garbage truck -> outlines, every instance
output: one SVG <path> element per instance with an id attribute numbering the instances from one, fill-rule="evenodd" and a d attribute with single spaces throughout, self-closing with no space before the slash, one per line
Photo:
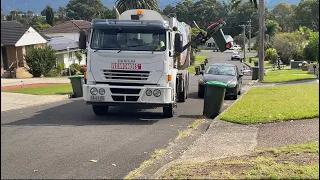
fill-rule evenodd
<path id="1" fill-rule="evenodd" d="M 195 39 L 191 39 L 191 26 L 183 22 L 179 22 L 176 17 L 167 17 L 162 15 L 157 11 L 145 9 L 132 9 L 121 13 L 118 19 L 96 19 L 92 20 L 90 30 L 80 31 L 79 42 L 80 49 L 85 50 L 87 59 L 87 70 L 85 73 L 85 83 L 83 86 L 83 99 L 87 104 L 92 106 L 93 112 L 97 115 L 107 115 L 109 106 L 126 106 L 130 107 L 137 106 L 142 108 L 157 107 L 162 107 L 164 116 L 169 117 L 174 117 L 174 110 L 177 106 L 177 102 L 185 102 L 188 97 L 189 83 L 189 73 L 186 69 L 190 66 L 191 50 L 191 42 L 201 43 L 212 37 L 219 40 L 220 45 L 219 49 L 225 50 L 231 47 L 230 43 L 227 43 L 221 29 L 225 22 L 221 21 L 214 24 L 208 27 L 207 34 L 200 32 Z"/>

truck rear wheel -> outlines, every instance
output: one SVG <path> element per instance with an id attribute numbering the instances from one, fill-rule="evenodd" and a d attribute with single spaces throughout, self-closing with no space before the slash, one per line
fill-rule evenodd
<path id="1" fill-rule="evenodd" d="M 170 118 L 174 116 L 174 109 L 173 104 L 168 105 L 170 106 L 164 107 L 163 108 L 163 113 L 165 117 Z"/>
<path id="2" fill-rule="evenodd" d="M 181 102 L 185 102 L 186 100 L 186 95 L 187 97 L 186 93 L 186 89 L 184 88 L 183 92 L 180 92 L 178 96 L 178 101 Z"/>
<path id="3" fill-rule="evenodd" d="M 108 112 L 108 108 L 110 107 L 106 106 L 96 105 L 92 105 L 93 110 L 95 114 L 95 115 L 102 116 L 107 114 Z"/>

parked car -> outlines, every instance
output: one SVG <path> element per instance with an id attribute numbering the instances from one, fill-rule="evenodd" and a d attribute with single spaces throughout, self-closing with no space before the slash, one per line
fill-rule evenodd
<path id="1" fill-rule="evenodd" d="M 239 72 L 239 70 L 237 66 L 233 64 L 221 63 L 214 63 L 209 66 L 207 70 L 204 74 L 202 72 L 202 77 L 199 79 L 198 84 L 198 97 L 204 97 L 205 89 L 205 83 L 209 81 L 215 81 L 222 82 L 228 84 L 228 87 L 226 91 L 226 97 L 232 97 L 232 99 L 236 99 L 239 97 L 237 96 L 241 94 L 242 84 L 242 78 L 243 74 Z"/>
<path id="2" fill-rule="evenodd" d="M 231 47 L 230 50 L 241 50 L 242 49 L 240 45 L 235 45 Z"/>
<path id="3" fill-rule="evenodd" d="M 231 55 L 231 60 L 235 60 L 233 59 L 240 60 L 241 59 L 240 54 L 239 52 L 233 52 L 232 57 Z"/>

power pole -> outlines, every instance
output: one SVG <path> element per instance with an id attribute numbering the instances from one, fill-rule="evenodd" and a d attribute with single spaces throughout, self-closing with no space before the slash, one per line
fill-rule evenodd
<path id="1" fill-rule="evenodd" d="M 264 20 L 265 13 L 264 0 L 259 0 L 259 37 L 260 35 L 259 40 L 259 80 L 260 82 L 264 81 L 264 42 L 265 26 L 264 28 L 265 22 L 265 18 Z"/>
<path id="2" fill-rule="evenodd" d="M 243 48 L 244 56 L 244 60 L 245 62 L 246 54 L 245 55 L 246 52 L 245 39 L 246 39 L 245 32 L 245 30 L 246 26 L 250 26 L 248 25 L 242 24 L 244 25 L 238 25 L 243 28 Z"/>
<path id="3" fill-rule="evenodd" d="M 251 52 L 251 18 L 249 21 L 249 26 L 248 24 L 249 28 L 249 52 Z"/>

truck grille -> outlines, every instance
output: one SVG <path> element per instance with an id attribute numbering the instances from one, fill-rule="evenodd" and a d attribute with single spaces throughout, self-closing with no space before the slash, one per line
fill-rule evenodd
<path id="1" fill-rule="evenodd" d="M 141 89 L 131 89 L 117 88 L 110 88 L 111 92 L 114 94 L 139 94 Z"/>
<path id="2" fill-rule="evenodd" d="M 106 79 L 110 79 L 125 80 L 148 80 L 148 79 L 150 72 L 151 71 L 132 71 L 114 70 L 103 70 L 103 74 Z"/>

